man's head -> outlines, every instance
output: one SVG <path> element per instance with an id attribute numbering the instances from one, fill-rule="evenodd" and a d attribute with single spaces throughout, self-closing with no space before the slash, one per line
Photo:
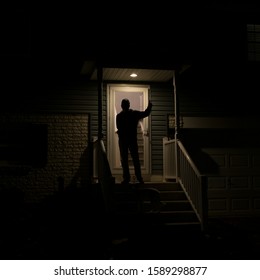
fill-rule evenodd
<path id="1" fill-rule="evenodd" d="M 125 99 L 122 99 L 121 104 L 121 108 L 124 110 L 128 110 L 130 107 L 130 102 L 127 98 L 123 98 Z"/>

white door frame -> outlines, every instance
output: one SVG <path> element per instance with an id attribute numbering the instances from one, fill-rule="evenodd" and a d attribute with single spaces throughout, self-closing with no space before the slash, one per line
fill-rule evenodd
<path id="1" fill-rule="evenodd" d="M 132 94 L 140 94 L 144 98 L 140 102 L 142 105 L 139 110 L 145 110 L 148 104 L 148 96 L 150 87 L 147 85 L 116 84 L 108 84 L 107 87 L 107 145 L 107 154 L 110 165 L 111 171 L 113 175 L 118 180 L 122 179 L 122 169 L 120 159 L 119 149 L 118 144 L 118 137 L 116 131 L 116 114 L 118 113 L 116 107 L 116 98 L 115 98 L 117 94 L 125 93 L 126 98 Z M 150 117 L 144 118 L 142 124 L 143 124 L 144 144 L 144 159 L 143 163 L 141 167 L 142 174 L 145 181 L 150 181 L 151 173 L 150 153 L 151 149 L 150 132 L 149 134 L 150 128 Z M 130 166 L 130 174 L 133 175 L 133 166 Z M 118 107 L 118 100 L 117 102 L 117 109 Z"/>

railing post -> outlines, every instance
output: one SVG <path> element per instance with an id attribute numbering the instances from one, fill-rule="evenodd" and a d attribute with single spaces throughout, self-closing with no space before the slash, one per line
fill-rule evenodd
<path id="1" fill-rule="evenodd" d="M 97 71 L 98 87 L 98 139 L 102 139 L 103 138 L 102 123 L 103 114 L 102 116 L 103 105 L 102 103 L 103 93 L 103 69 L 99 64 L 98 67 Z"/>
<path id="2" fill-rule="evenodd" d="M 175 120 L 174 124 L 175 130 L 174 136 L 175 142 L 175 166 L 176 182 L 180 181 L 179 180 L 179 164 L 178 147 L 178 141 L 179 123 L 179 119 L 178 104 L 178 100 L 176 88 L 176 73 L 174 70 L 173 79 L 174 99 L 174 112 Z"/>
<path id="3" fill-rule="evenodd" d="M 207 228 L 208 220 L 208 191 L 207 187 L 208 185 L 207 180 L 207 176 L 201 176 L 201 191 L 202 207 L 201 220 L 202 218 L 201 225 L 201 229 L 203 232 Z"/>
<path id="4" fill-rule="evenodd" d="M 91 183 L 93 180 L 93 162 L 94 164 L 93 147 L 92 130 L 92 116 L 89 112 L 88 114 L 88 141 L 89 155 L 89 159 L 88 163 L 89 165 L 88 169 L 89 171 L 88 177 L 89 176 Z"/>

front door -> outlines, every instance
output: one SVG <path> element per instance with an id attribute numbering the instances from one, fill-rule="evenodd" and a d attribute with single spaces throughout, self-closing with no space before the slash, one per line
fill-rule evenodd
<path id="1" fill-rule="evenodd" d="M 108 136 L 109 141 L 107 141 L 107 152 L 108 158 L 110 165 L 111 171 L 113 175 L 116 179 L 118 181 L 122 180 L 122 169 L 120 160 L 120 156 L 118 144 L 118 138 L 116 126 L 116 116 L 121 110 L 121 100 L 124 98 L 128 98 L 130 102 L 130 108 L 142 111 L 145 110 L 148 104 L 148 96 L 149 86 L 145 86 L 123 85 L 113 85 L 109 84 L 107 90 L 107 102 L 108 106 L 107 110 L 108 114 L 107 120 Z M 145 181 L 150 181 L 150 150 L 149 127 L 149 117 L 139 122 L 138 131 L 138 138 L 139 154 L 142 173 L 143 177 Z M 129 161 L 130 173 L 132 176 L 133 181 L 134 179 L 134 169 L 131 157 L 129 153 Z"/>

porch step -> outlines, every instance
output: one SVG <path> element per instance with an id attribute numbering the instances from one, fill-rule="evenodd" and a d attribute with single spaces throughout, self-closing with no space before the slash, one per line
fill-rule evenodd
<path id="1" fill-rule="evenodd" d="M 192 210 L 192 207 L 189 201 L 185 200 L 163 200 L 165 201 L 161 201 L 164 203 L 162 211 L 185 211 Z M 117 211 L 135 211 L 138 206 L 138 202 L 134 201 L 130 201 L 124 200 L 122 201 L 117 201 L 116 206 Z M 152 206 L 150 201 L 144 201 L 143 204 L 144 209 L 146 212 L 151 211 Z"/>
<path id="2" fill-rule="evenodd" d="M 182 191 L 159 191 L 161 201 L 165 201 L 182 200 L 187 200 L 187 198 L 184 192 Z M 134 190 L 130 191 L 125 191 L 115 192 L 114 194 L 117 201 L 126 201 L 136 200 L 136 199 L 138 195 Z M 144 193 L 144 200 L 147 201 L 148 199 L 149 194 L 148 193 L 149 189 L 148 188 L 144 188 L 146 189 L 143 189 L 143 192 L 147 191 L 147 194 Z"/>
<path id="3" fill-rule="evenodd" d="M 190 203 L 180 185 L 174 182 L 166 183 L 162 182 L 158 183 L 147 183 L 139 189 L 137 189 L 137 185 L 132 185 L 124 186 L 120 184 L 115 184 L 114 191 L 114 210 L 116 219 L 121 222 L 131 223 L 138 219 L 141 224 L 150 227 L 157 227 L 166 229 L 181 230 L 200 230 L 200 223 Z M 162 204 L 160 211 L 156 211 L 152 200 L 158 198 L 159 198 Z"/>
<path id="4" fill-rule="evenodd" d="M 192 207 L 189 201 L 187 200 L 163 200 L 164 205 L 163 207 L 163 211 L 183 211 L 192 210 Z M 144 203 L 144 207 L 148 210 L 149 210 L 151 206 L 150 202 L 146 201 Z"/>
<path id="5" fill-rule="evenodd" d="M 155 188 L 161 191 L 175 191 L 182 190 L 179 184 L 175 182 L 146 182 L 143 187 L 146 188 Z M 136 186 L 136 184 L 129 183 L 131 184 L 127 185 L 123 185 L 119 183 L 116 183 L 114 187 L 115 191 L 126 190 L 126 189 L 130 189 Z"/>
<path id="6" fill-rule="evenodd" d="M 192 211 L 162 211 L 158 213 L 150 212 L 146 212 L 142 215 L 141 219 L 148 221 L 155 224 L 162 223 L 166 224 L 166 223 L 170 224 L 177 223 L 197 223 L 197 218 L 194 212 Z M 137 213 L 131 212 L 117 212 L 116 216 L 121 218 L 125 217 L 129 219 L 134 218 L 132 219 L 137 218 Z"/>

